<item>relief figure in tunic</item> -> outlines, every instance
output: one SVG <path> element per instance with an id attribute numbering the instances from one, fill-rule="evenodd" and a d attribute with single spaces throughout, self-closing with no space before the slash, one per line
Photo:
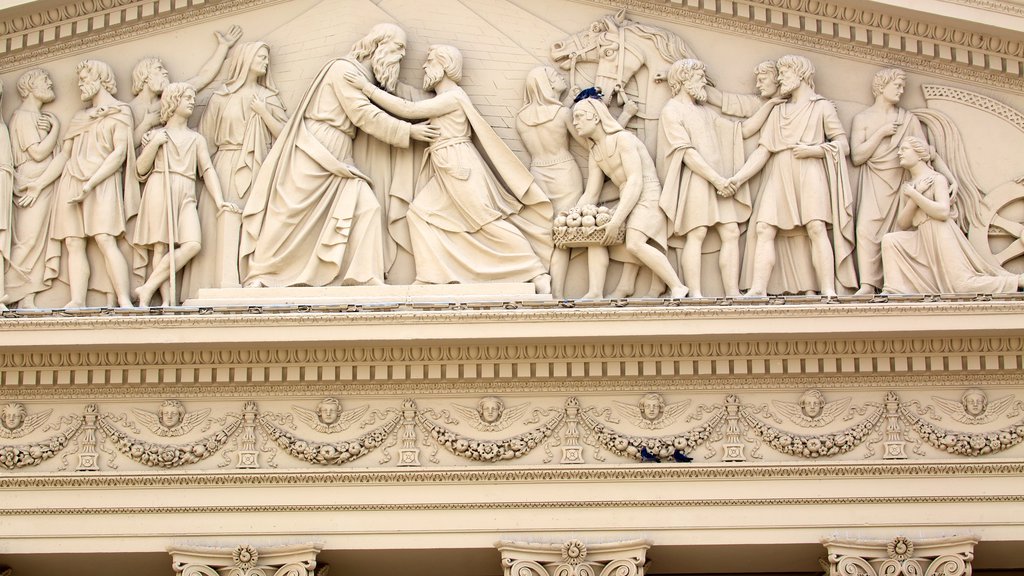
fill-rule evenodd
<path id="1" fill-rule="evenodd" d="M 826 296 L 835 296 L 839 285 L 846 291 L 857 287 L 853 258 L 853 200 L 848 180 L 846 157 L 849 147 L 847 137 L 833 103 L 816 93 L 813 84 L 814 67 L 806 57 L 789 55 L 777 61 L 781 95 L 790 99 L 773 110 L 761 131 L 759 145 L 732 181 L 738 185 L 763 169 L 759 191 L 751 218 L 754 233 L 749 235 L 740 283 L 749 287 L 748 296 L 762 296 L 768 293 L 797 293 L 817 291 Z M 810 246 L 776 244 L 777 237 L 806 234 Z"/>
<path id="2" fill-rule="evenodd" d="M 136 291 L 139 306 L 146 307 L 155 292 L 160 289 L 163 306 L 176 305 L 176 295 L 167 281 L 200 252 L 202 235 L 197 207 L 196 174 L 201 176 L 218 212 L 241 213 L 237 206 L 224 201 L 219 181 L 214 171 L 205 139 L 197 132 L 188 128 L 187 123 L 195 107 L 195 90 L 187 83 L 173 83 L 166 87 L 161 98 L 161 120 L 166 126 L 147 135 L 136 165 L 138 176 L 147 183 L 142 196 L 134 238 L 135 246 L 153 250 L 153 264 L 151 276 Z"/>
<path id="3" fill-rule="evenodd" d="M 950 185 L 948 179 L 931 167 L 932 153 L 925 140 L 909 136 L 900 146 L 898 153 L 900 164 L 908 173 L 907 181 L 900 187 L 903 205 L 897 218 L 897 225 L 901 231 L 888 234 L 882 240 L 882 256 L 884 275 L 884 293 L 925 294 L 956 293 L 999 293 L 1014 292 L 1024 287 L 1024 274 L 1018 275 L 1002 269 L 984 259 L 969 242 L 951 215 Z"/>
<path id="4" fill-rule="evenodd" d="M 247 42 L 238 44 L 227 63 L 228 77 L 223 86 L 214 92 L 197 128 L 207 141 L 225 200 L 244 209 L 255 178 L 276 137 L 280 134 L 287 119 L 286 111 L 270 71 L 270 48 L 265 42 Z M 192 298 L 200 288 L 212 287 L 227 288 L 240 286 L 241 278 L 246 275 L 245 262 L 238 257 L 242 223 L 241 217 L 231 212 L 221 212 L 214 203 L 212 196 L 200 195 L 198 208 L 203 238 L 203 249 L 193 260 L 186 274 L 186 294 Z"/>
<path id="5" fill-rule="evenodd" d="M 873 77 L 872 88 L 876 103 L 854 117 L 851 132 L 851 161 L 856 166 L 861 166 L 858 185 L 859 199 L 856 224 L 858 273 L 860 281 L 859 294 L 872 294 L 881 288 L 883 276 L 881 253 L 881 242 L 885 234 L 896 231 L 896 220 L 900 210 L 903 195 L 899 192 L 907 172 L 900 166 L 898 151 L 903 141 L 909 137 L 924 138 L 924 131 L 920 122 L 914 114 L 898 106 L 905 87 L 906 75 L 901 69 L 882 69 Z"/>
<path id="6" fill-rule="evenodd" d="M 138 183 L 135 177 L 135 156 L 132 140 L 133 121 L 130 107 L 114 98 L 117 88 L 112 69 L 105 63 L 88 59 L 76 66 L 82 101 L 89 103 L 89 107 L 76 113 L 69 124 L 60 152 L 39 177 L 25 185 L 25 195 L 37 196 L 59 176 L 51 212 L 50 229 L 53 238 L 64 243 L 68 256 L 68 281 L 71 297 L 65 308 L 78 308 L 86 306 L 87 291 L 91 286 L 114 295 L 119 306 L 131 308 L 129 266 L 118 245 L 118 238 L 125 234 L 127 220 L 137 214 L 139 198 Z M 100 251 L 103 270 L 92 270 L 87 249 L 90 238 Z"/>
<path id="7" fill-rule="evenodd" d="M 702 256 L 714 239 L 718 247 L 721 276 L 726 297 L 739 297 L 740 233 L 751 213 L 751 197 L 747 184 L 731 187 L 727 179 L 742 167 L 744 160 L 743 139 L 757 132 L 773 108 L 781 99 L 767 100 L 753 117 L 741 123 L 727 119 L 706 104 L 708 83 L 704 63 L 690 59 L 675 62 L 668 72 L 667 80 L 674 95 L 660 114 L 658 152 L 662 155 L 663 187 L 660 203 L 670 218 L 669 246 L 682 247 L 680 269 L 692 297 L 701 297 Z M 715 233 L 709 238 L 709 230 Z"/>
<path id="8" fill-rule="evenodd" d="M 621 227 L 626 226 L 625 241 L 626 251 L 637 261 L 650 268 L 655 275 L 668 286 L 671 298 L 684 298 L 689 290 L 679 279 L 666 257 L 668 218 L 658 203 L 662 191 L 654 162 L 645 145 L 634 135 L 626 130 L 613 118 L 604 103 L 592 98 L 584 98 L 573 106 L 573 123 L 579 134 L 590 141 L 589 170 L 586 189 L 578 205 L 597 204 L 606 177 L 619 189 L 619 202 L 610 221 L 602 226 L 605 231 L 605 246 L 588 247 L 589 289 L 584 298 L 602 298 L 608 264 L 608 251 L 606 246 L 614 242 Z M 638 266 L 627 262 L 615 293 L 631 293 Z"/>
<path id="9" fill-rule="evenodd" d="M 10 134 L 8 127 L 0 116 L 0 309 L 5 309 L 7 303 L 12 301 L 5 289 L 5 281 L 4 277 L 10 261 L 13 225 L 14 175 L 14 162 Z M 0 105 L 2 105 L 3 93 L 3 87 L 0 83 Z"/>
<path id="10" fill-rule="evenodd" d="M 53 160 L 58 142 L 59 122 L 54 114 L 41 110 L 43 105 L 52 102 L 55 98 L 52 79 L 43 69 L 34 69 L 22 74 L 17 83 L 17 89 L 22 101 L 10 118 L 10 128 L 16 185 L 11 255 L 7 277 L 7 293 L 10 302 L 18 302 L 18 308 L 36 308 L 35 296 L 50 287 L 52 278 L 56 278 L 61 246 L 50 237 L 50 216 L 54 188 L 51 184 L 39 189 L 38 194 L 22 193 L 23 188 L 42 174 Z"/>
<path id="11" fill-rule="evenodd" d="M 476 110 L 466 93 L 457 83 L 462 77 L 462 54 L 453 46 L 437 45 L 430 48 L 424 67 L 424 89 L 434 89 L 437 96 L 413 103 L 371 86 L 363 77 L 350 73 L 345 76 L 383 108 L 403 118 L 426 119 L 440 130 L 440 136 L 428 149 L 419 188 L 407 215 L 415 261 L 417 282 L 432 284 L 494 282 L 533 282 L 539 294 L 551 293 L 551 284 L 546 265 L 551 253 L 550 225 L 551 205 L 530 174 Z M 479 149 L 473 142 L 473 135 L 480 142 Z M 485 155 L 490 162 L 493 172 L 484 159 Z"/>
<path id="12" fill-rule="evenodd" d="M 379 24 L 355 45 L 347 57 L 333 60 L 321 69 L 272 147 L 256 177 L 244 210 L 240 256 L 247 259 L 248 269 L 243 282 L 247 287 L 383 284 L 385 268 L 382 210 L 369 177 L 353 163 L 353 140 L 360 130 L 390 145 L 405 148 L 412 140 L 431 141 L 438 135 L 437 127 L 416 125 L 394 118 L 377 107 L 358 89 L 343 78 L 348 71 L 391 90 L 396 88 L 400 62 L 405 54 L 406 34 L 394 24 Z"/>

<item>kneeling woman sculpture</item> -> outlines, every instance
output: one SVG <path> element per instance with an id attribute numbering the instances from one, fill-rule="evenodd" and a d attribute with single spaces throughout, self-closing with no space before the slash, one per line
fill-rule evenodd
<path id="1" fill-rule="evenodd" d="M 882 238 L 882 255 L 884 278 L 884 293 L 1003 293 L 1016 291 L 1024 286 L 1024 275 L 1014 274 L 984 260 L 968 241 L 951 216 L 951 202 L 948 179 L 930 167 L 931 153 L 927 145 L 918 138 L 910 137 L 903 142 L 898 151 L 900 165 L 909 172 L 909 180 L 900 187 L 905 203 L 898 216 L 897 226 L 907 231 L 889 233 Z"/>

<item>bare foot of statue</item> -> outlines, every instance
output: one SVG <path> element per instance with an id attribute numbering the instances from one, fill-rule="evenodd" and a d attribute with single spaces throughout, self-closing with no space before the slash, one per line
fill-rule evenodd
<path id="1" fill-rule="evenodd" d="M 828 298 L 834 298 L 838 297 L 837 291 L 833 290 L 825 290 L 821 292 L 821 296 Z"/>
<path id="2" fill-rule="evenodd" d="M 869 284 L 862 284 L 859 289 L 855 293 L 855 295 L 874 295 L 876 292 L 876 288 Z"/>
<path id="3" fill-rule="evenodd" d="M 385 285 L 383 281 L 377 278 L 372 278 L 363 283 L 364 286 L 380 286 Z"/>
<path id="4" fill-rule="evenodd" d="M 609 299 L 621 299 L 630 297 L 632 294 L 632 290 L 628 290 L 616 288 L 608 296 Z"/>
<path id="5" fill-rule="evenodd" d="M 118 298 L 118 306 L 122 308 L 133 308 L 134 306 L 133 301 L 128 297 L 126 296 L 122 298 Z"/>
<path id="6" fill-rule="evenodd" d="M 745 295 L 747 297 L 766 297 L 767 295 L 766 290 L 750 288 Z"/>
<path id="7" fill-rule="evenodd" d="M 266 287 L 264 283 L 259 280 L 253 280 L 243 286 L 246 288 L 262 288 Z"/>
<path id="8" fill-rule="evenodd" d="M 678 287 L 672 288 L 670 292 L 670 298 L 675 299 L 681 299 L 686 297 L 689 291 L 688 287 L 681 285 Z"/>
<path id="9" fill-rule="evenodd" d="M 148 282 L 136 288 L 135 292 L 138 299 L 138 306 L 141 308 L 148 308 L 151 299 L 155 291 L 155 290 L 148 286 Z"/>
<path id="10" fill-rule="evenodd" d="M 545 273 L 537 276 L 530 281 L 535 285 L 537 295 L 538 294 L 551 294 L 551 276 Z"/>
<path id="11" fill-rule="evenodd" d="M 18 305 L 19 308 L 28 309 L 35 309 L 36 305 L 34 299 L 34 294 L 29 294 L 20 301 Z"/>
<path id="12" fill-rule="evenodd" d="M 65 309 L 70 309 L 85 308 L 86 306 L 85 302 L 74 300 L 68 302 L 62 307 Z"/>
<path id="13" fill-rule="evenodd" d="M 599 300 L 604 298 L 603 294 L 598 291 L 590 291 L 585 294 L 578 299 L 585 300 Z"/>

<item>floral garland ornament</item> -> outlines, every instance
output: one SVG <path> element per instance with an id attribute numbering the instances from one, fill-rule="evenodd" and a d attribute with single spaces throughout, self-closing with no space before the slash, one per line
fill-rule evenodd
<path id="1" fill-rule="evenodd" d="M 974 457 L 1004 451 L 1024 441 L 1024 420 L 995 431 L 974 433 L 951 431 L 932 424 L 911 413 L 907 406 L 902 405 L 899 409 L 901 416 L 919 436 L 922 440 L 935 448 L 951 454 Z"/>
<path id="2" fill-rule="evenodd" d="M 152 467 L 172 468 L 200 462 L 218 452 L 237 431 L 242 423 L 241 419 L 234 419 L 219 431 L 195 441 L 177 445 L 162 444 L 150 442 L 131 436 L 115 427 L 109 420 L 109 416 L 105 415 L 97 420 L 98 429 L 105 435 L 120 452 L 135 462 Z"/>
<path id="3" fill-rule="evenodd" d="M 540 445 L 548 438 L 553 435 L 560 426 L 565 416 L 564 411 L 560 411 L 541 426 L 527 432 L 504 439 L 494 440 L 479 440 L 463 436 L 419 414 L 416 419 L 421 428 L 438 444 L 454 455 L 471 460 L 489 462 L 514 459 L 524 456 Z"/>
<path id="4" fill-rule="evenodd" d="M 312 464 L 325 465 L 337 465 L 353 461 L 366 455 L 381 446 L 394 431 L 402 420 L 402 413 L 395 412 L 379 427 L 355 439 L 336 443 L 320 442 L 302 439 L 270 422 L 267 417 L 261 415 L 257 421 L 273 442 L 290 455 Z"/>
<path id="5" fill-rule="evenodd" d="M 663 459 L 673 459 L 679 462 L 685 462 L 691 460 L 687 455 L 709 440 L 714 430 L 719 427 L 726 415 L 725 410 L 717 409 L 707 422 L 684 433 L 663 437 L 651 437 L 635 436 L 619 432 L 597 420 L 589 411 L 581 411 L 581 423 L 592 432 L 595 441 L 617 455 L 637 460 L 654 462 Z"/>
<path id="6" fill-rule="evenodd" d="M 53 457 L 65 448 L 71 440 L 77 436 L 83 426 L 83 420 L 78 416 L 74 422 L 73 426 L 66 431 L 43 440 L 23 445 L 8 445 L 0 446 L 0 466 L 11 470 L 31 466 L 36 466 Z"/>
<path id="7" fill-rule="evenodd" d="M 859 423 L 840 431 L 816 435 L 802 435 L 785 431 L 756 418 L 748 408 L 740 408 L 740 415 L 744 422 L 772 448 L 780 453 L 807 458 L 816 458 L 847 453 L 853 450 L 867 440 L 871 433 L 881 421 L 884 411 L 881 406 L 875 406 L 873 411 Z"/>

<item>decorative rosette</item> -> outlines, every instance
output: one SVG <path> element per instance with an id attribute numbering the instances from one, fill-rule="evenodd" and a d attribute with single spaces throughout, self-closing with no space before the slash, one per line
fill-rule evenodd
<path id="1" fill-rule="evenodd" d="M 585 560 L 587 553 L 586 545 L 581 541 L 577 539 L 573 539 L 562 544 L 561 549 L 561 557 L 564 562 L 571 565 L 578 565 Z"/>
<path id="2" fill-rule="evenodd" d="M 233 561 L 238 568 L 245 570 L 255 567 L 259 556 L 257 550 L 248 545 L 241 545 L 231 552 Z"/>
<path id="3" fill-rule="evenodd" d="M 901 562 L 905 561 L 913 555 L 914 549 L 914 545 L 912 541 L 902 536 L 898 536 L 888 543 L 886 548 L 889 558 Z"/>

